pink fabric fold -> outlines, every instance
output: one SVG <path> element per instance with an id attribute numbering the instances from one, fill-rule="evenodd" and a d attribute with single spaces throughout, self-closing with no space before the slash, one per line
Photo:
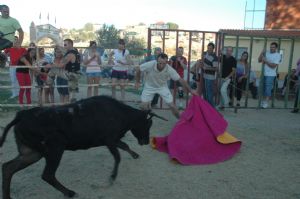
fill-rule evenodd
<path id="1" fill-rule="evenodd" d="M 241 141 L 236 140 L 235 142 L 228 144 L 224 144 L 217 141 L 217 137 L 223 134 L 226 130 L 228 124 L 220 114 L 204 100 L 198 96 L 193 96 L 187 108 L 182 114 L 180 119 L 176 124 L 168 136 L 162 137 L 154 137 L 153 140 L 155 147 L 159 151 L 168 153 L 171 159 L 175 159 L 180 163 L 186 165 L 209 164 L 217 163 L 228 159 L 238 152 L 241 146 Z"/>

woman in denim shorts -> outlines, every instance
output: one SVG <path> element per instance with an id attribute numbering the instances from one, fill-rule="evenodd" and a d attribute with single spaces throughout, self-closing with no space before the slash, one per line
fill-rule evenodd
<path id="1" fill-rule="evenodd" d="M 60 103 L 63 104 L 69 103 L 69 95 L 68 84 L 68 80 L 65 79 L 61 77 L 57 76 L 56 79 L 57 90 L 60 96 Z M 57 66 L 62 62 L 63 56 L 63 51 L 62 47 L 58 46 L 56 46 L 54 50 L 54 59 L 53 63 L 55 67 L 51 69 L 51 71 L 53 70 L 57 71 L 57 73 L 62 73 L 64 70 L 64 68 L 58 68 Z M 61 72 L 58 72 L 59 70 Z"/>
<path id="2" fill-rule="evenodd" d="M 90 41 L 89 49 L 88 49 L 86 54 L 84 55 L 83 62 L 86 67 L 86 72 L 87 80 L 88 86 L 89 84 L 87 91 L 87 97 L 96 96 L 98 95 L 98 92 L 101 75 L 101 69 L 100 67 L 101 63 L 101 59 L 100 55 L 97 51 L 97 43 L 94 41 Z"/>

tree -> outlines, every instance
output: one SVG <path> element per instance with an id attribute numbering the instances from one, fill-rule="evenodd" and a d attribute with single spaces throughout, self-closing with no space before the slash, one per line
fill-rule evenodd
<path id="1" fill-rule="evenodd" d="M 145 43 L 144 39 L 140 39 L 138 38 L 125 36 L 124 41 L 125 39 L 126 47 L 130 52 L 131 55 L 135 55 L 140 56 L 144 54 L 144 49 L 146 45 L 146 41 Z"/>
<path id="2" fill-rule="evenodd" d="M 94 28 L 92 23 L 87 23 L 85 24 L 83 29 L 85 29 L 83 30 L 87 32 L 90 31 L 94 31 Z"/>
<path id="3" fill-rule="evenodd" d="M 111 49 L 116 48 L 118 45 L 118 41 L 120 37 L 119 35 L 120 31 L 113 26 L 115 25 L 110 25 L 103 24 L 102 28 L 96 32 L 96 36 L 98 43 L 102 48 Z"/>
<path id="4" fill-rule="evenodd" d="M 169 27 L 169 29 L 178 29 L 179 28 L 178 24 L 172 22 L 168 22 L 167 24 Z"/>

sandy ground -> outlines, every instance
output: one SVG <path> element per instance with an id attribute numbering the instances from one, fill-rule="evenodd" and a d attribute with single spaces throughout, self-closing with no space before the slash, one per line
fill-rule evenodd
<path id="1" fill-rule="evenodd" d="M 118 177 L 113 186 L 107 186 L 109 177 L 113 166 L 113 158 L 105 147 L 93 148 L 94 149 L 72 152 L 65 152 L 56 176 L 63 184 L 77 192 L 77 199 L 139 199 L 143 198 L 148 199 L 300 199 L 300 114 L 291 114 L 290 110 L 278 109 L 257 110 L 253 109 L 239 109 L 237 115 L 231 108 L 221 112 L 229 123 L 229 131 L 243 142 L 241 151 L 230 160 L 215 165 L 185 166 L 172 163 L 166 154 L 154 150 L 149 146 L 139 146 L 136 140 L 129 132 L 123 140 L 128 143 L 133 150 L 140 154 L 140 158 L 136 160 L 121 150 L 121 160 Z M 14 199 L 54 199 L 65 198 L 62 194 L 44 182 L 40 177 L 45 164 L 44 159 L 15 175 L 12 182 L 11 193 Z M 167 135 L 176 121 L 168 110 L 154 110 L 159 114 L 168 118 L 168 123 L 155 118 L 151 131 L 151 136 L 162 135 Z M 1 164 L 15 157 L 17 153 L 12 131 L 0 152 Z M 0 125 L 4 126 L 14 117 L 15 112 L 0 112 Z"/>

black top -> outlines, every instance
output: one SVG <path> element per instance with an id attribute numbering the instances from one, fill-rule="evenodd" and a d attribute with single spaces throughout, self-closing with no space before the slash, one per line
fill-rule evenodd
<path id="1" fill-rule="evenodd" d="M 232 56 L 228 57 L 225 56 L 227 55 L 223 55 L 223 59 L 222 72 L 222 78 L 226 78 L 232 71 L 233 68 L 236 68 L 237 63 L 236 59 Z"/>
<path id="2" fill-rule="evenodd" d="M 71 53 L 75 55 L 76 59 L 74 63 L 70 62 L 67 63 L 65 67 L 65 71 L 66 70 L 69 72 L 76 72 L 80 71 L 80 60 L 79 56 L 80 56 L 79 52 L 77 50 L 71 49 L 73 50 L 69 50 L 65 55 L 66 57 L 68 54 L 72 54 Z"/>
<path id="3" fill-rule="evenodd" d="M 22 56 L 18 61 L 17 65 L 20 66 L 25 66 L 27 65 L 20 60 L 23 58 L 27 59 L 27 60 L 31 65 L 32 63 L 31 58 L 29 61 L 28 58 L 26 56 Z M 29 68 L 18 68 L 17 67 L 16 72 L 23 73 L 29 73 Z"/>

